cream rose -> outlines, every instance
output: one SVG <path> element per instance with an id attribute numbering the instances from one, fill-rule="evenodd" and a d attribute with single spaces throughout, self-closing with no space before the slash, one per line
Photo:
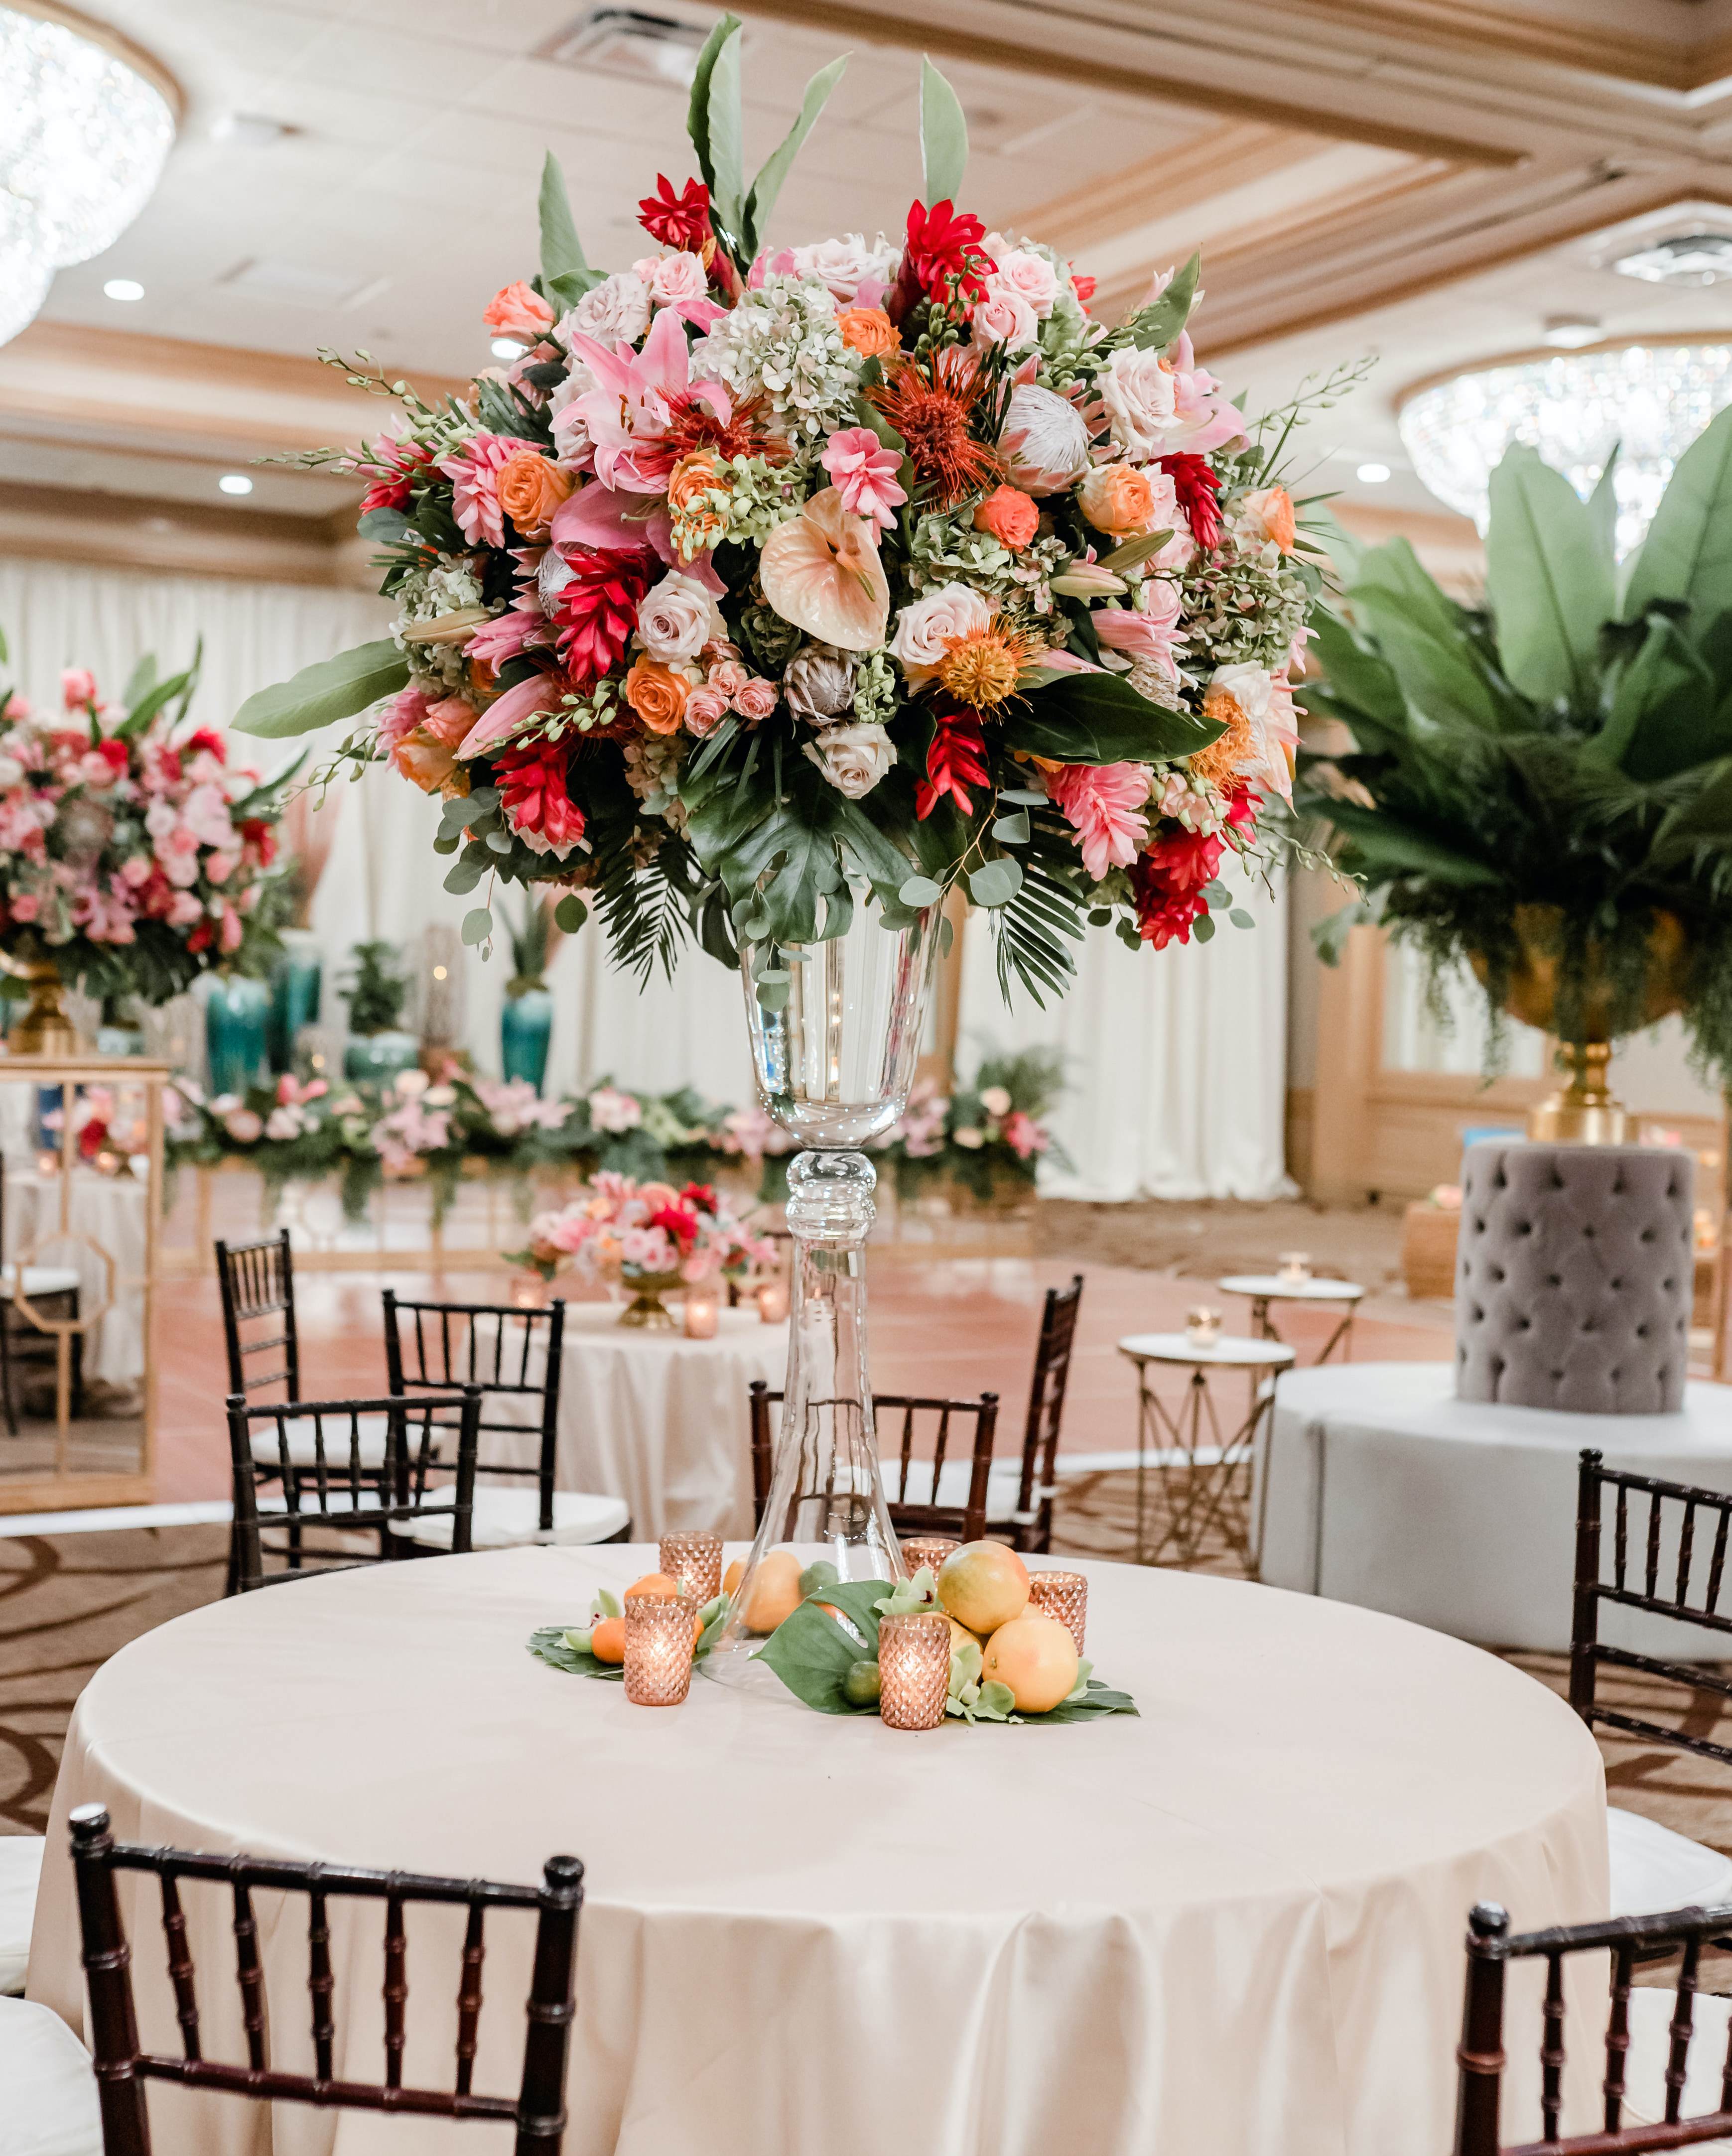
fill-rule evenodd
<path id="1" fill-rule="evenodd" d="M 1175 377 L 1154 351 L 1125 347 L 1114 352 L 1108 367 L 1095 378 L 1108 417 L 1111 438 L 1133 459 L 1145 463 L 1166 452 L 1187 429 L 1176 413 Z"/>
<path id="2" fill-rule="evenodd" d="M 681 252 L 662 257 L 654 266 L 649 282 L 652 303 L 663 305 L 707 299 L 708 279 L 701 258 L 695 253 Z"/>
<path id="3" fill-rule="evenodd" d="M 561 324 L 563 329 L 569 323 L 578 331 L 605 344 L 622 340 L 634 343 L 648 326 L 651 309 L 650 288 L 635 273 L 625 272 L 609 276 L 583 296 Z"/>
<path id="4" fill-rule="evenodd" d="M 880 234 L 875 247 L 869 247 L 861 234 L 847 234 L 841 237 L 793 249 L 794 271 L 802 276 L 816 276 L 823 282 L 840 306 L 853 302 L 861 281 L 870 279 L 887 286 L 896 279 L 899 258 L 898 250 Z"/>
<path id="5" fill-rule="evenodd" d="M 1038 319 L 1046 320 L 1051 313 L 1058 295 L 1058 278 L 1053 266 L 1041 255 L 1013 248 L 994 246 L 989 239 L 987 249 L 997 264 L 996 275 L 991 281 L 1016 293 L 1030 305 Z"/>
<path id="6" fill-rule="evenodd" d="M 1038 336 L 1038 321 L 1034 308 L 1021 294 L 995 276 L 987 280 L 985 296 L 974 306 L 969 318 L 972 339 L 975 344 L 1001 344 L 1013 352 L 1034 342 Z"/>
<path id="7" fill-rule="evenodd" d="M 645 598 L 639 608 L 636 634 L 650 657 L 666 665 L 681 665 L 696 657 L 707 640 L 726 631 L 718 624 L 717 611 L 711 594 L 698 580 L 671 570 Z"/>
<path id="8" fill-rule="evenodd" d="M 882 725 L 866 723 L 828 728 L 815 742 L 805 743 L 804 754 L 817 765 L 828 782 L 851 799 L 858 799 L 871 790 L 883 778 L 897 758 L 896 750 Z"/>
<path id="9" fill-rule="evenodd" d="M 928 679 L 946 655 L 948 640 L 987 629 L 992 613 L 986 598 L 970 588 L 959 583 L 948 583 L 922 596 L 901 610 L 888 647 L 912 681 Z"/>

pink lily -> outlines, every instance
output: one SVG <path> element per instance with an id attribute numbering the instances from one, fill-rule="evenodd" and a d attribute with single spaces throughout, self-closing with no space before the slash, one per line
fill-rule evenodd
<path id="1" fill-rule="evenodd" d="M 558 708 L 562 689 L 556 678 L 540 673 L 505 691 L 490 706 L 458 747 L 456 754 L 460 761 L 469 762 L 503 742 L 524 719 L 537 712 L 552 712 Z"/>
<path id="2" fill-rule="evenodd" d="M 723 384 L 712 381 L 691 382 L 686 334 L 677 312 L 668 307 L 658 312 L 640 355 L 621 342 L 612 353 L 595 340 L 579 335 L 571 337 L 572 356 L 588 362 L 599 387 L 573 400 L 573 408 L 581 413 L 594 447 L 595 474 L 607 487 L 633 494 L 661 494 L 676 456 L 666 444 L 666 430 L 676 410 L 695 401 L 705 403 L 723 422 L 732 415 L 732 401 Z"/>

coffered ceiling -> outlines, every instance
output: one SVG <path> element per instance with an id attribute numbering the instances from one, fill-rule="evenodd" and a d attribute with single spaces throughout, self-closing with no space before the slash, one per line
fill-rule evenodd
<path id="1" fill-rule="evenodd" d="M 970 116 L 969 203 L 992 224 L 1033 230 L 1099 278 L 1102 310 L 1133 304 L 1151 272 L 1203 246 L 1206 294 L 1198 342 L 1232 382 L 1277 398 L 1297 372 L 1372 347 L 1382 355 L 1370 385 L 1313 432 L 1323 470 L 1370 502 L 1424 506 L 1394 435 L 1395 393 L 1421 374 L 1535 344 L 1548 313 L 1587 312 L 1616 335 L 1732 327 L 1732 303 L 1616 277 L 1604 260 L 1622 234 L 1732 220 L 1732 0 L 1236 0 L 1182 11 L 1148 0 L 948 0 L 941 23 L 914 0 L 749 0 L 745 63 L 748 159 L 763 157 L 790 123 L 808 75 L 841 50 L 855 57 L 780 199 L 773 239 L 900 228 L 919 180 L 917 84 L 922 49 L 945 67 Z M 40 320 L 0 352 L 0 548 L 72 547 L 101 504 L 136 559 L 210 554 L 212 532 L 229 531 L 238 568 L 269 552 L 274 574 L 350 574 L 352 554 L 337 545 L 354 490 L 250 460 L 308 442 L 353 439 L 380 415 L 310 357 L 316 346 L 363 346 L 434 391 L 488 361 L 479 311 L 496 285 L 535 265 L 535 188 L 543 147 L 561 157 L 590 258 L 620 266 L 642 249 L 634 206 L 663 171 L 677 182 L 691 171 L 681 84 L 570 65 L 550 54 L 584 8 L 578 0 L 87 0 L 87 10 L 153 53 L 184 91 L 182 131 L 157 198 L 108 254 L 59 276 Z M 237 506 L 216 490 L 223 471 L 247 470 L 254 490 Z M 122 305 L 102 293 L 115 277 L 141 284 L 143 300 Z M 1368 459 L 1395 473 L 1375 495 L 1353 476 Z M 654 0 L 701 31 L 709 10 Z"/>

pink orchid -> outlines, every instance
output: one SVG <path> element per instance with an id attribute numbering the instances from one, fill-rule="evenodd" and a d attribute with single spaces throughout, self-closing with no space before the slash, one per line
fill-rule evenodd
<path id="1" fill-rule="evenodd" d="M 832 433 L 820 459 L 840 492 L 843 507 L 850 513 L 870 518 L 879 529 L 890 528 L 895 522 L 895 510 L 909 498 L 897 480 L 902 459 L 897 452 L 884 445 L 871 428 L 856 427 Z"/>
<path id="2" fill-rule="evenodd" d="M 1066 766 L 1042 775 L 1046 790 L 1077 832 L 1086 869 L 1092 878 L 1100 880 L 1111 865 L 1129 866 L 1149 834 L 1148 819 L 1143 810 L 1148 800 L 1149 779 L 1146 767 L 1134 763 L 1123 762 L 1102 767 Z"/>
<path id="3" fill-rule="evenodd" d="M 732 417 L 732 400 L 724 385 L 714 381 L 691 382 L 688 341 L 680 316 L 671 307 L 658 313 L 639 355 L 622 342 L 613 352 L 591 337 L 575 334 L 569 339 L 572 356 L 588 363 L 599 386 L 572 401 L 588 430 L 597 477 L 609 489 L 635 494 L 661 494 L 678 454 L 666 445 L 666 435 L 676 411 L 695 402 L 704 403 L 724 423 Z"/>
<path id="4" fill-rule="evenodd" d="M 483 433 L 467 439 L 458 452 L 439 462 L 439 470 L 455 483 L 454 513 L 463 534 L 470 543 L 486 543 L 499 548 L 504 545 L 503 515 L 497 496 L 498 470 L 512 456 L 525 452 L 538 453 L 536 444 L 517 438 Z"/>

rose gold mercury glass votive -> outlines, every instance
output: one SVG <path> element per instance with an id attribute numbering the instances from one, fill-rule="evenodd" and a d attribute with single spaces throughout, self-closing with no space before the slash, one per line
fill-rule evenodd
<path id="1" fill-rule="evenodd" d="M 878 1656 L 881 1681 L 880 1707 L 882 1721 L 892 1727 L 916 1730 L 934 1727 L 944 1720 L 948 1695 L 952 1636 L 947 1616 L 924 1612 L 883 1617 L 880 1625 Z"/>
<path id="2" fill-rule="evenodd" d="M 679 1531 L 663 1535 L 659 1543 L 659 1568 L 663 1573 L 676 1580 L 701 1610 L 720 1593 L 724 1548 L 722 1537 L 707 1531 Z"/>
<path id="3" fill-rule="evenodd" d="M 948 1555 L 961 1546 L 957 1540 L 938 1536 L 916 1536 L 900 1539 L 900 1547 L 903 1559 L 911 1577 L 923 1567 L 929 1567 L 935 1574 Z"/>
<path id="4" fill-rule="evenodd" d="M 688 1595 L 673 1596 L 639 1595 L 625 1603 L 624 1676 L 625 1695 L 630 1702 L 649 1707 L 682 1703 L 687 1695 L 692 1664 L 696 1605 Z"/>
<path id="5" fill-rule="evenodd" d="M 1071 1632 L 1079 1656 L 1084 1651 L 1087 1586 L 1087 1577 L 1072 1571 L 1051 1570 L 1030 1573 L 1030 1609 L 1063 1622 Z"/>

